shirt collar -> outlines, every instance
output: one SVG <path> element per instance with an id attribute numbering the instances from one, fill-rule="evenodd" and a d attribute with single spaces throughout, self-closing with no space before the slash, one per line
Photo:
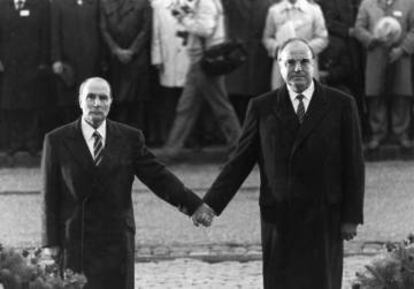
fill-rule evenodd
<path id="1" fill-rule="evenodd" d="M 84 136 L 86 140 L 90 140 L 95 130 L 100 134 L 103 140 L 103 142 L 105 142 L 106 136 L 106 120 L 104 120 L 100 126 L 96 129 L 94 128 L 84 120 L 84 119 L 82 116 L 81 127 L 82 131 Z"/>
<path id="2" fill-rule="evenodd" d="M 310 102 L 310 101 L 315 90 L 315 88 L 314 81 L 312 81 L 309 87 L 301 93 L 298 93 L 294 91 L 288 86 L 287 85 L 289 96 L 292 102 L 296 99 L 297 95 L 302 94 L 307 101 Z"/>

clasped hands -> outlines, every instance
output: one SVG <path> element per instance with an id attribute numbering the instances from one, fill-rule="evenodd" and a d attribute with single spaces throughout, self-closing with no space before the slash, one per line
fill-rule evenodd
<path id="1" fill-rule="evenodd" d="M 195 212 L 193 214 L 191 218 L 192 218 L 193 223 L 195 226 L 199 226 L 200 224 L 206 227 L 210 226 L 216 214 L 213 209 L 208 206 L 207 204 L 203 203 L 203 204 L 199 206 Z"/>

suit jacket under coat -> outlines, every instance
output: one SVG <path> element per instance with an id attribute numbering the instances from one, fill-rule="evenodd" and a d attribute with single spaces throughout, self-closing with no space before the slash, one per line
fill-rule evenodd
<path id="1" fill-rule="evenodd" d="M 142 132 L 122 124 L 107 120 L 107 137 L 102 163 L 96 168 L 80 128 L 80 119 L 46 134 L 42 159 L 43 189 L 42 243 L 46 246 L 61 246 L 63 250 L 63 263 L 65 267 L 84 272 L 89 280 L 87 289 L 123 288 L 134 289 L 134 243 L 135 225 L 131 194 L 133 181 L 135 175 L 158 196 L 178 208 L 185 213 L 191 215 L 202 201 L 188 189 L 147 150 Z M 120 275 L 122 280 L 112 280 L 117 286 L 103 278 Z M 112 252 L 122 252 L 117 254 Z M 110 269 L 115 264 L 115 268 Z"/>
<path id="2" fill-rule="evenodd" d="M 353 98 L 341 92 L 319 84 L 315 80 L 315 90 L 303 124 L 299 127 L 288 93 L 286 85 L 278 89 L 251 100 L 242 134 L 237 149 L 205 196 L 205 202 L 220 214 L 235 194 L 256 163 L 259 164 L 261 180 L 259 201 L 262 217 L 274 219 L 279 204 L 288 200 L 310 200 L 321 196 L 326 203 L 341 205 L 341 222 L 363 223 L 364 165 L 361 144 L 361 136 L 356 107 Z"/>

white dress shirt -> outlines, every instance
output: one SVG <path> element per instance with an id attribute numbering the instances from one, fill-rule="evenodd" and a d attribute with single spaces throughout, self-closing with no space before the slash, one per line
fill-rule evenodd
<path id="1" fill-rule="evenodd" d="M 298 93 L 294 91 L 288 86 L 287 86 L 290 99 L 292 103 L 295 113 L 297 112 L 298 104 L 299 106 L 299 101 L 296 97 L 300 94 L 304 96 L 303 101 L 305 109 L 305 114 L 307 110 L 313 95 L 315 89 L 314 82 L 312 81 L 309 87 L 301 93 Z"/>
<path id="2" fill-rule="evenodd" d="M 81 128 L 83 136 L 90 152 L 93 159 L 94 155 L 94 150 L 93 148 L 94 144 L 94 140 L 93 133 L 96 131 L 101 135 L 103 147 L 105 147 L 106 135 L 106 120 L 104 120 L 102 124 L 96 129 L 95 129 L 82 118 L 81 124 Z"/>

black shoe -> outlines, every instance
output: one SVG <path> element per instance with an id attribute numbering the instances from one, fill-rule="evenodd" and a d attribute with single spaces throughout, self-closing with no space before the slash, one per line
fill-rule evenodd
<path id="1" fill-rule="evenodd" d="M 401 139 L 399 142 L 400 145 L 402 149 L 409 149 L 413 148 L 413 143 L 408 139 Z"/>
<path id="2" fill-rule="evenodd" d="M 369 150 L 375 150 L 379 148 L 380 144 L 380 142 L 378 140 L 374 139 L 371 140 L 367 143 L 366 148 Z"/>
<path id="3" fill-rule="evenodd" d="M 39 150 L 38 150 L 35 148 L 29 148 L 27 151 L 32 158 L 37 158 L 39 155 Z"/>

